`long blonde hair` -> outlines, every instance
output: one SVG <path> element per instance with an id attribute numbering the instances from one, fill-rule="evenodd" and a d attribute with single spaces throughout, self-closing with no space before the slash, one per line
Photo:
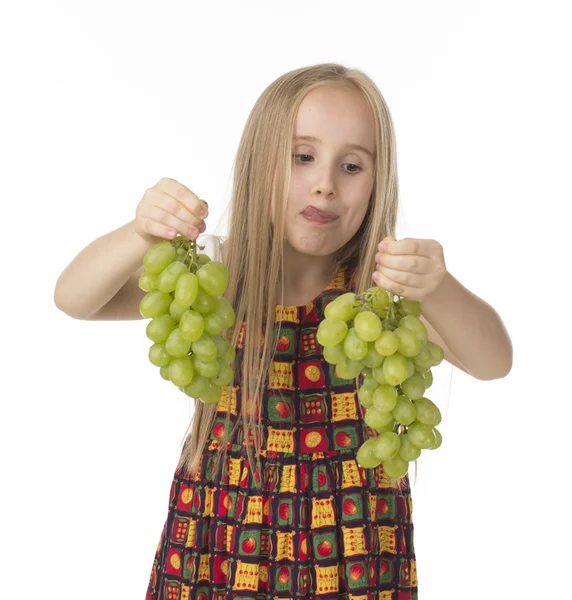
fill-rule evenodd
<path id="1" fill-rule="evenodd" d="M 291 174 L 292 148 L 296 117 L 301 102 L 308 93 L 319 86 L 343 86 L 361 91 L 373 113 L 375 144 L 374 183 L 368 209 L 360 228 L 349 242 L 337 254 L 336 266 L 355 267 L 356 292 L 360 293 L 373 285 L 371 275 L 375 269 L 375 256 L 379 242 L 387 235 L 395 236 L 398 205 L 398 184 L 394 127 L 389 110 L 381 93 L 372 80 L 362 71 L 333 63 L 324 63 L 297 69 L 280 76 L 264 90 L 249 115 L 237 150 L 230 206 L 229 233 L 224 245 L 230 282 L 224 296 L 235 309 L 236 322 L 225 334 L 234 348 L 243 335 L 243 369 L 239 374 L 242 402 L 231 437 L 238 426 L 243 425 L 244 441 L 253 440 L 257 459 L 262 442 L 262 427 L 255 415 L 261 414 L 261 402 L 275 349 L 271 348 L 277 305 L 283 305 L 283 294 L 278 304 L 277 289 L 283 290 L 283 253 L 286 205 Z M 208 405 L 195 399 L 195 409 L 178 466 L 185 476 L 196 478 L 203 451 L 215 419 L 217 405 Z M 221 441 L 217 454 L 217 464 L 226 457 L 227 439 Z M 252 443 L 246 444 L 250 468 L 259 464 L 252 453 Z M 275 199 L 275 226 L 271 220 L 271 201 Z M 230 412 L 226 410 L 225 433 L 229 430 Z M 234 381 L 226 389 L 229 396 L 236 382 L 236 372 Z M 263 328 L 264 342 L 261 350 Z"/>

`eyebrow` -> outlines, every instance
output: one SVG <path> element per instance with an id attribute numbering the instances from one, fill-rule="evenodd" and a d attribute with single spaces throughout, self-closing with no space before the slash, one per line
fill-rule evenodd
<path id="1" fill-rule="evenodd" d="M 360 150 L 367 154 L 374 160 L 374 157 L 370 150 L 358 144 L 354 144 L 348 143 L 343 146 L 347 148 Z M 294 140 L 301 140 L 312 141 L 321 143 L 321 140 L 314 136 L 296 136 Z"/>

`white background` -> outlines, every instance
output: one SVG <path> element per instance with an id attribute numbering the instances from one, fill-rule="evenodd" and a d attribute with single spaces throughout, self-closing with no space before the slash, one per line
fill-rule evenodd
<path id="1" fill-rule="evenodd" d="M 143 599 L 167 509 L 170 485 L 190 415 L 190 400 L 161 378 L 147 359 L 146 322 L 86 322 L 72 319 L 54 307 L 53 292 L 58 275 L 86 244 L 131 220 L 143 193 L 163 176 L 178 179 L 210 204 L 207 233 L 226 233 L 224 216 L 231 189 L 232 163 L 244 123 L 258 96 L 274 79 L 289 70 L 321 62 L 337 62 L 362 69 L 376 81 L 388 104 L 396 126 L 401 202 L 397 237 L 433 238 L 443 244 L 447 268 L 460 282 L 499 311 L 513 339 L 515 364 L 508 378 L 481 382 L 444 363 L 436 369 L 431 397 L 443 410 L 443 446 L 420 457 L 418 481 L 412 476 L 420 600 L 566 598 L 571 530 L 569 488 L 562 485 L 562 473 L 569 470 L 570 362 L 570 141 L 572 133 L 570 72 L 571 40 L 565 2 L 524 0 L 371 2 L 148 2 L 58 2 L 3 3 L 0 16 L 2 292 L 1 460 L 4 483 L 1 509 L 2 598 Z"/>

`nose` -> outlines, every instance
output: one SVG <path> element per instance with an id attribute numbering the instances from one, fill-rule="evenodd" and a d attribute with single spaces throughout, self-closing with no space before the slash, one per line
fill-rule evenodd
<path id="1" fill-rule="evenodd" d="M 320 193 L 328 199 L 332 194 L 335 194 L 335 184 L 334 179 L 332 173 L 332 169 L 325 167 L 319 171 L 316 182 L 314 186 L 314 193 Z"/>

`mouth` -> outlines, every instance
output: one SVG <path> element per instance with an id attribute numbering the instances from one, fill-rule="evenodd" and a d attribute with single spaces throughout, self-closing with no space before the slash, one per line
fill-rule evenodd
<path id="1" fill-rule="evenodd" d="M 308 220 L 315 223 L 322 224 L 327 224 L 332 222 L 338 219 L 338 215 L 334 213 L 327 211 L 323 211 L 313 206 L 308 206 L 301 214 Z"/>

